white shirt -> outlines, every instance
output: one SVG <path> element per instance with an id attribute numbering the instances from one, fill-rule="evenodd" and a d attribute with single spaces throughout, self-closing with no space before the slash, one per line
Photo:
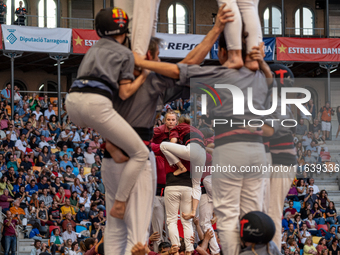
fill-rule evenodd
<path id="1" fill-rule="evenodd" d="M 79 173 L 77 177 L 80 181 L 81 182 L 88 182 L 88 179 L 86 174 L 84 180 L 80 174 Z"/>
<path id="2" fill-rule="evenodd" d="M 34 113 L 36 115 L 36 119 L 38 122 L 39 117 L 44 114 L 41 112 L 37 113 L 36 111 L 31 112 Z"/>
<path id="3" fill-rule="evenodd" d="M 87 196 L 87 200 L 85 204 L 84 204 L 85 208 L 90 208 L 91 204 L 90 198 L 88 197 Z M 81 197 L 79 197 L 79 201 L 80 205 L 82 202 L 83 204 L 85 200 L 85 198 Z"/>
<path id="4" fill-rule="evenodd" d="M 90 154 L 86 152 L 85 151 L 84 156 L 85 158 L 87 163 L 91 165 L 94 163 L 95 163 L 95 157 L 94 159 L 95 154 L 93 153 Z"/>
<path id="5" fill-rule="evenodd" d="M 86 133 L 88 134 L 84 137 L 86 138 L 81 137 L 82 141 L 85 141 L 89 139 L 89 133 Z M 85 135 L 84 134 L 84 132 L 81 132 L 81 136 Z"/>
<path id="6" fill-rule="evenodd" d="M 316 194 L 320 192 L 320 191 L 317 185 L 313 184 L 315 185 L 309 185 L 309 188 L 313 188 L 313 194 Z"/>
<path id="7" fill-rule="evenodd" d="M 72 140 L 72 142 L 80 142 L 81 140 L 80 141 L 80 137 L 78 133 L 79 132 L 75 132 L 75 134 Z"/>
<path id="8" fill-rule="evenodd" d="M 0 130 L 0 138 L 1 140 L 5 138 L 6 137 L 6 133 L 2 130 Z"/>
<path id="9" fill-rule="evenodd" d="M 301 243 L 304 244 L 305 244 L 305 242 L 307 238 L 308 237 L 312 235 L 306 230 L 305 234 L 303 230 L 301 232 L 300 230 L 301 238 L 304 233 L 306 237 L 301 239 Z"/>
<path id="10" fill-rule="evenodd" d="M 303 136 L 302 139 L 306 140 L 304 141 L 302 141 L 302 146 L 307 146 L 311 144 L 312 140 L 312 138 L 310 138 L 306 135 L 307 136 Z"/>
<path id="11" fill-rule="evenodd" d="M 50 143 L 49 145 L 45 140 L 45 142 L 41 141 L 39 144 L 39 148 L 41 148 L 41 149 L 45 146 L 50 147 Z"/>
<path id="12" fill-rule="evenodd" d="M 11 136 L 10 140 L 13 141 L 17 141 L 18 139 L 17 138 L 17 134 L 14 130 L 12 131 L 6 131 L 6 134 L 11 134 Z"/>
<path id="13" fill-rule="evenodd" d="M 45 109 L 44 116 L 47 117 L 47 120 L 46 120 L 48 123 L 50 116 L 55 115 L 56 115 L 54 110 L 52 109 L 51 113 L 48 108 L 46 111 Z"/>
<path id="14" fill-rule="evenodd" d="M 22 142 L 21 140 L 17 140 L 15 144 L 15 148 L 16 147 L 21 151 L 25 153 L 26 151 L 26 147 L 27 145 L 25 141 Z"/>

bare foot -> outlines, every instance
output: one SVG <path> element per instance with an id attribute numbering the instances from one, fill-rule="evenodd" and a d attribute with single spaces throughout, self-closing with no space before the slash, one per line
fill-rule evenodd
<path id="1" fill-rule="evenodd" d="M 227 67 L 231 69 L 239 69 L 243 67 L 244 65 L 242 58 L 242 54 L 241 50 L 228 50 L 228 54 Z"/>
<path id="2" fill-rule="evenodd" d="M 122 202 L 117 200 L 116 199 L 112 208 L 111 207 L 110 215 L 115 218 L 122 219 L 122 221 L 125 213 L 126 206 L 126 202 Z"/>
<path id="3" fill-rule="evenodd" d="M 182 213 L 182 217 L 186 220 L 189 220 L 195 217 L 196 213 L 194 212 L 192 212 L 188 214 L 184 213 Z"/>
<path id="4" fill-rule="evenodd" d="M 249 55 L 247 55 L 246 58 L 245 63 L 245 67 L 246 67 L 250 70 L 252 71 L 256 71 L 260 68 L 259 67 L 258 61 L 254 60 L 253 61 Z"/>
<path id="5" fill-rule="evenodd" d="M 110 154 L 113 159 L 116 163 L 123 163 L 129 160 L 129 157 L 125 156 L 121 150 L 122 149 L 120 149 L 114 145 L 109 141 L 107 139 L 106 144 L 106 149 Z"/>
<path id="6" fill-rule="evenodd" d="M 173 173 L 175 176 L 177 176 L 188 171 L 187 170 L 184 166 L 179 168 Z"/>

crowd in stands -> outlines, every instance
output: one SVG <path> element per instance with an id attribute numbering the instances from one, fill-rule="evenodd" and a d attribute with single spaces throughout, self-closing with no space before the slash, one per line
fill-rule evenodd
<path id="1" fill-rule="evenodd" d="M 314 178 L 296 180 L 292 185 L 286 199 L 282 222 L 282 254 L 301 254 L 315 254 L 339 254 L 340 250 L 338 243 L 340 236 L 340 215 L 338 215 L 333 201 L 328 198 L 328 194 L 326 190 L 319 190 L 318 186 L 314 184 Z"/>

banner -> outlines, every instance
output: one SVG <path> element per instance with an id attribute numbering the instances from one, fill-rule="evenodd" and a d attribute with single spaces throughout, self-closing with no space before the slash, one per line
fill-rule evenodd
<path id="1" fill-rule="evenodd" d="M 274 60 L 275 44 L 275 37 L 271 37 L 267 38 L 263 38 L 263 40 L 265 44 L 265 53 L 266 55 L 264 59 L 266 61 L 272 61 Z M 218 59 L 218 40 L 217 40 L 214 45 L 210 52 L 211 54 L 211 59 Z"/>
<path id="2" fill-rule="evenodd" d="M 277 37 L 277 61 L 292 61 L 315 62 L 340 62 L 340 39 L 318 38 L 297 38 Z"/>
<path id="3" fill-rule="evenodd" d="M 160 53 L 159 56 L 162 57 L 181 58 L 185 58 L 187 54 L 199 44 L 204 39 L 205 35 L 183 34 L 172 34 L 160 33 L 156 33 L 156 37 L 157 37 L 163 40 L 162 46 L 164 46 L 160 49 Z M 205 57 L 205 59 L 209 59 L 209 54 Z"/>
<path id="4" fill-rule="evenodd" d="M 71 39 L 72 29 L 62 28 L 43 28 L 24 26 L 6 25 L 2 25 L 2 32 L 4 40 L 4 50 L 10 50 L 28 52 L 35 52 L 58 53 L 70 53 Z"/>
<path id="5" fill-rule="evenodd" d="M 77 29 L 73 29 L 72 32 L 72 37 L 73 53 L 85 54 L 91 46 L 93 46 L 100 38 L 97 34 L 95 30 Z"/>

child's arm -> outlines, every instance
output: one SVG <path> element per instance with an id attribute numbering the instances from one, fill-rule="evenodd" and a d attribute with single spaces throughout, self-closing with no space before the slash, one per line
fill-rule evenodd
<path id="1" fill-rule="evenodd" d="M 192 65 L 195 64 L 199 64 L 203 61 L 206 56 L 210 51 L 219 36 L 223 31 L 226 23 L 234 21 L 233 18 L 234 15 L 230 9 L 225 8 L 227 4 L 223 4 L 219 9 L 216 17 L 216 21 L 214 26 L 205 37 L 202 42 L 189 53 L 180 63 Z"/>
<path id="2" fill-rule="evenodd" d="M 224 10 L 224 4 L 219 10 L 218 17 L 217 17 L 215 26 L 213 28 L 199 45 L 187 55 L 187 57 L 180 63 L 187 64 L 198 64 L 202 62 L 210 50 L 217 39 L 219 35 L 223 30 L 226 23 L 233 21 L 233 15 L 229 9 Z M 135 65 L 155 72 L 162 75 L 175 79 L 179 79 L 179 69 L 176 64 L 159 62 L 152 61 L 148 61 L 141 58 L 138 54 L 134 52 Z"/>
<path id="3" fill-rule="evenodd" d="M 253 60 L 257 60 L 259 64 L 260 69 L 262 70 L 268 80 L 267 79 L 267 84 L 270 85 L 272 84 L 273 80 L 273 75 L 267 63 L 264 61 L 262 52 L 261 51 L 260 47 L 263 47 L 263 45 L 261 46 L 254 46 L 252 49 L 252 53 L 251 51 L 250 56 Z"/>
<path id="4" fill-rule="evenodd" d="M 119 83 L 120 84 L 119 89 L 119 96 L 122 100 L 126 100 L 127 99 L 136 92 L 141 85 L 145 82 L 147 75 L 148 77 L 148 72 L 145 70 L 143 70 L 141 74 L 135 80 L 131 82 L 131 80 L 120 80 Z"/>

